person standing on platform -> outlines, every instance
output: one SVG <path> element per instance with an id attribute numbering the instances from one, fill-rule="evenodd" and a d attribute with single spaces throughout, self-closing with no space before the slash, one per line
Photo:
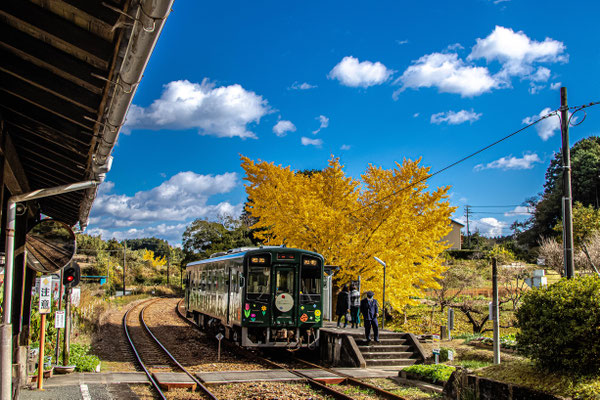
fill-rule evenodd
<path id="1" fill-rule="evenodd" d="M 344 285 L 342 289 L 338 294 L 336 306 L 336 315 L 338 316 L 337 323 L 337 328 L 341 328 L 340 327 L 341 320 L 343 316 L 345 319 L 343 328 L 346 328 L 348 323 L 348 315 L 350 312 L 350 295 L 348 292 L 348 286 Z"/>
<path id="2" fill-rule="evenodd" d="M 379 334 L 377 317 L 378 317 L 379 308 L 377 300 L 374 299 L 374 293 L 371 291 L 366 292 L 367 297 L 361 301 L 360 306 L 360 310 L 363 316 L 364 325 L 365 329 L 365 335 L 367 344 L 371 342 L 370 335 L 371 327 L 373 330 L 374 338 L 375 342 L 379 343 Z"/>
<path id="3" fill-rule="evenodd" d="M 351 314 L 352 328 L 358 328 L 360 323 L 360 293 L 357 289 L 355 285 L 351 285 L 350 300 L 351 306 L 350 310 Z"/>

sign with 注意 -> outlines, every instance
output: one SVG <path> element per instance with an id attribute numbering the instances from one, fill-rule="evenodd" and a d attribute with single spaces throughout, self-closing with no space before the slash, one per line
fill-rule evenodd
<path id="1" fill-rule="evenodd" d="M 46 314 L 51 312 L 52 290 L 52 276 L 42 276 L 40 279 L 40 286 L 39 309 L 39 314 Z"/>

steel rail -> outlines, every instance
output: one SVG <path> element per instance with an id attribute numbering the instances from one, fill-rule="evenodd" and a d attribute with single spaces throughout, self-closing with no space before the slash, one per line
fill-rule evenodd
<path id="1" fill-rule="evenodd" d="M 126 320 L 129 313 L 134 307 L 126 312 L 123 318 L 123 324 L 126 336 L 132 349 L 137 360 L 139 364 L 143 369 L 151 383 L 158 393 L 163 400 L 167 400 L 162 390 L 149 371 L 146 367 L 141 358 L 136 348 L 128 331 L 127 321 Z M 157 301 L 158 299 L 153 300 Z"/>
<path id="2" fill-rule="evenodd" d="M 287 368 L 273 361 L 257 355 L 241 347 L 236 346 L 236 351 L 243 354 L 248 358 L 253 358 L 258 359 L 277 368 L 285 370 L 307 381 L 312 387 L 322 391 L 338 400 L 355 400 L 355 399 L 320 382 L 307 375 L 292 369 Z M 178 315 L 189 324 L 199 329 L 201 328 L 196 323 L 191 321 L 181 313 L 181 311 L 179 307 L 183 301 L 182 298 L 176 306 L 176 310 Z"/>
<path id="3" fill-rule="evenodd" d="M 360 387 L 364 389 L 369 389 L 375 391 L 377 395 L 392 400 L 409 400 L 404 397 L 397 395 L 373 385 L 366 383 L 354 378 L 347 374 L 333 370 L 332 369 L 317 365 L 305 360 L 300 359 L 296 357 L 293 357 L 294 360 L 298 362 L 303 363 L 314 368 L 318 368 L 323 370 L 346 378 L 346 382 L 354 386 Z"/>
<path id="4" fill-rule="evenodd" d="M 31 246 L 27 246 L 29 252 L 38 260 L 46 260 L 48 263 L 53 264 L 57 271 L 61 269 L 65 265 L 61 265 L 54 260 L 39 249 L 35 247 Z M 63 250 L 58 250 L 52 246 L 47 243 L 47 242 L 36 237 L 30 236 L 28 239 L 30 244 L 33 242 L 37 242 L 43 246 L 47 247 L 54 251 L 58 252 L 67 258 L 68 263 L 69 256 L 73 257 L 73 254 L 68 254 Z"/>
<path id="5" fill-rule="evenodd" d="M 154 303 L 150 303 L 143 308 L 140 314 L 140 321 L 148 334 L 149 334 L 156 343 L 175 364 L 194 381 L 210 399 L 214 400 L 218 400 L 216 396 L 207 388 L 192 374 L 183 366 L 178 362 L 175 358 L 165 347 L 156 336 L 152 333 L 150 329 L 144 320 L 144 313 L 145 309 Z"/>

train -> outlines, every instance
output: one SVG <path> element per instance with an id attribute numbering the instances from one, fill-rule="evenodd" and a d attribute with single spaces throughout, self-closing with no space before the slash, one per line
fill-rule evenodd
<path id="1" fill-rule="evenodd" d="M 192 317 L 201 328 L 220 332 L 228 339 L 245 347 L 260 348 L 264 347 L 293 349 L 306 348 L 312 349 L 318 346 L 319 330 L 322 326 L 324 259 L 320 254 L 311 251 L 277 246 L 265 246 L 256 248 L 241 248 L 215 254 L 211 258 L 186 264 L 185 308 L 187 316 Z"/>

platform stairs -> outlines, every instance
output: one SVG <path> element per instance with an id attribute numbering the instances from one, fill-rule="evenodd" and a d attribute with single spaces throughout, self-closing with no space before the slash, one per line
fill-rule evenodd
<path id="1" fill-rule="evenodd" d="M 380 331 L 379 336 L 379 344 L 373 340 L 368 344 L 364 337 L 364 330 L 361 329 L 354 332 L 349 333 L 353 338 L 366 363 L 366 367 L 373 367 L 377 368 L 386 367 L 403 367 L 412 365 L 416 363 L 420 363 L 424 361 L 422 349 L 414 336 L 407 333 L 384 331 Z"/>

